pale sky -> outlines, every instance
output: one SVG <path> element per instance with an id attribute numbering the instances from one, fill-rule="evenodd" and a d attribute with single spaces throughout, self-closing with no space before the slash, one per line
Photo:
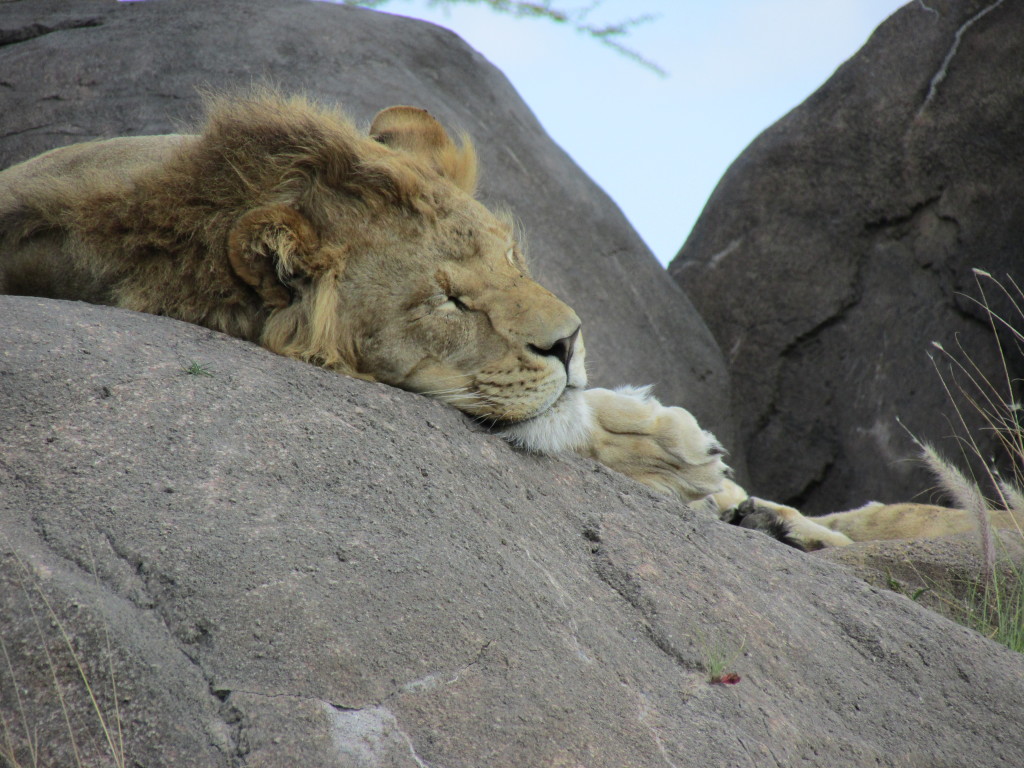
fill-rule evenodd
<path id="1" fill-rule="evenodd" d="M 548 21 L 510 18 L 480 6 L 430 7 L 428 0 L 393 0 L 383 8 L 386 12 L 426 19 L 451 29 L 503 71 L 555 141 L 614 199 L 661 262 L 668 263 L 682 245 L 706 201 L 728 166 L 760 132 L 800 103 L 865 43 L 873 30 L 905 0 L 606 0 L 592 16 L 592 21 L 608 23 L 647 13 L 659 14 L 658 20 L 635 29 L 625 42 L 670 72 L 663 79 L 589 38 Z M 582 0 L 554 0 L 557 8 L 578 8 L 588 4 Z M 922 8 L 922 24 L 929 20 L 928 12 Z"/>

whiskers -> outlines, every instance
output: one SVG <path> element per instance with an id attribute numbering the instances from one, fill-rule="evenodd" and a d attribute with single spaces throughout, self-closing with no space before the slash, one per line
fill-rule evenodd
<path id="1" fill-rule="evenodd" d="M 470 384 L 458 383 L 453 379 L 453 386 L 442 386 L 424 390 L 416 390 L 418 394 L 440 400 L 462 411 L 482 425 L 490 429 L 502 428 L 521 421 L 525 412 L 531 412 L 531 415 L 537 415 L 548 408 L 537 408 L 537 414 L 533 414 L 529 404 L 531 399 L 519 397 L 497 397 L 493 394 L 479 391 L 480 382 L 474 382 Z"/>
<path id="2" fill-rule="evenodd" d="M 512 421 L 511 416 L 513 412 L 518 406 L 511 404 L 499 414 L 486 417 L 481 417 L 481 420 L 488 424 L 488 426 L 495 427 L 505 425 Z M 513 421 L 518 421 L 521 419 L 516 419 Z"/>
<path id="3" fill-rule="evenodd" d="M 439 389 L 418 391 L 417 393 L 425 396 L 438 398 L 450 396 L 475 395 L 471 392 L 468 386 L 459 386 L 457 387 L 443 388 Z"/>
<path id="4" fill-rule="evenodd" d="M 454 387 L 421 391 L 418 394 L 441 400 L 457 407 L 473 405 L 479 402 L 480 398 L 479 394 L 472 391 L 466 386 Z"/>
<path id="5" fill-rule="evenodd" d="M 492 398 L 473 390 L 467 385 L 460 385 L 451 387 L 420 391 L 419 394 L 440 400 L 479 419 L 488 419 L 492 417 L 479 415 L 480 410 L 492 411 L 499 407 L 498 403 L 494 402 Z"/>

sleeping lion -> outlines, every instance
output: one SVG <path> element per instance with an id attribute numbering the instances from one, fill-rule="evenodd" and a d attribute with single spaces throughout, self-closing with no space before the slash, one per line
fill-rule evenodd
<path id="1" fill-rule="evenodd" d="M 937 529 L 921 525 L 926 515 L 888 507 L 859 510 L 816 523 L 790 508 L 754 500 L 728 479 L 722 446 L 685 409 L 663 406 L 644 389 L 588 389 L 580 317 L 531 278 L 510 222 L 473 199 L 478 165 L 470 142 L 456 143 L 425 110 L 397 105 L 378 113 L 366 135 L 339 113 L 300 99 L 265 94 L 214 101 L 200 134 L 109 139 L 59 148 L 0 173 L 0 293 L 89 301 L 177 318 L 261 344 L 271 351 L 366 380 L 380 382 L 441 399 L 482 422 L 519 447 L 546 455 L 575 451 L 685 502 L 714 504 L 732 522 L 766 529 L 802 548 L 845 544 L 857 538 L 902 537 L 951 532 L 965 514 L 936 508 Z"/>

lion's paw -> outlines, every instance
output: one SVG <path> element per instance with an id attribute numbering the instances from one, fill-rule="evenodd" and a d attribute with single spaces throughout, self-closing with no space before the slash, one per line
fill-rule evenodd
<path id="1" fill-rule="evenodd" d="M 580 452 L 660 492 L 674 495 L 687 502 L 697 501 L 720 491 L 728 469 L 723 460 L 725 451 L 713 435 L 701 429 L 694 417 L 682 407 L 665 407 L 650 394 L 650 388 L 625 387 L 616 390 L 590 389 L 584 393 L 592 414 L 592 426 L 589 445 Z"/>
<path id="2" fill-rule="evenodd" d="M 720 514 L 720 519 L 724 522 L 740 527 L 758 531 L 797 549 L 806 550 L 806 546 L 792 530 L 789 522 L 781 516 L 776 508 L 760 503 L 755 497 L 749 497 L 741 502 L 725 509 Z"/>
<path id="3" fill-rule="evenodd" d="M 794 508 L 754 497 L 749 497 L 741 502 L 725 509 L 720 514 L 720 519 L 725 522 L 745 528 L 762 532 L 792 547 L 805 551 L 813 551 L 827 547 L 850 545 L 851 540 L 841 532 L 834 531 L 806 517 Z"/>

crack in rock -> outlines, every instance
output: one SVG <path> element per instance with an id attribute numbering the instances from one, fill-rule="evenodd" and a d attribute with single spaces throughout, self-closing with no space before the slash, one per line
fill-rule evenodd
<path id="1" fill-rule="evenodd" d="M 246 733 L 246 714 L 232 699 L 233 694 L 270 698 L 283 698 L 304 701 L 318 705 L 331 714 L 332 738 L 342 757 L 350 756 L 344 749 L 355 749 L 354 758 L 362 758 L 364 747 L 371 748 L 370 756 L 376 755 L 374 744 L 398 744 L 420 768 L 444 768 L 440 765 L 427 763 L 416 752 L 411 738 L 398 727 L 396 718 L 384 704 L 402 693 L 412 693 L 441 684 L 450 685 L 470 668 L 479 663 L 491 644 L 491 640 L 486 641 L 467 662 L 458 667 L 454 673 L 436 673 L 399 686 L 380 701 L 361 706 L 353 706 L 302 694 L 263 692 L 215 683 L 215 676 L 206 670 L 197 653 L 190 653 L 189 642 L 172 629 L 159 601 L 150 588 L 150 580 L 168 577 L 152 572 L 147 566 L 141 554 L 133 552 L 117 543 L 110 531 L 102 531 L 112 552 L 129 566 L 138 581 L 144 599 L 128 598 L 137 609 L 153 611 L 182 654 L 198 672 L 215 702 L 214 708 L 224 726 L 223 735 L 226 743 L 214 743 L 215 747 L 223 751 L 234 768 L 243 768 L 247 763 L 250 746 Z M 362 734 L 350 744 L 340 739 L 339 734 L 354 727 Z M 386 729 L 365 726 L 374 718 L 386 724 Z M 356 761 L 353 766 L 375 766 L 383 763 Z M 360 717 L 360 713 L 369 713 L 370 720 Z M 340 716 L 344 727 L 337 725 Z"/>
<path id="2" fill-rule="evenodd" d="M 953 42 L 939 68 L 930 80 L 928 92 L 916 115 L 920 117 L 936 96 L 940 85 L 947 77 L 949 67 L 957 53 L 963 37 L 970 28 L 988 14 L 1003 4 L 1006 0 L 997 0 L 981 10 L 961 25 L 955 33 Z"/>
<path id="3" fill-rule="evenodd" d="M 266 698 L 288 698 L 321 705 L 326 704 L 339 711 L 354 712 L 383 707 L 386 703 L 403 694 L 418 693 L 431 689 L 439 685 L 449 685 L 455 682 L 468 670 L 479 663 L 493 641 L 487 640 L 470 660 L 458 668 L 453 674 L 449 672 L 436 672 L 406 683 L 397 685 L 395 689 L 379 700 L 359 705 L 337 702 L 310 695 L 296 693 L 259 691 L 231 686 L 211 684 L 211 693 L 220 701 L 224 702 L 234 693 Z"/>
<path id="4" fill-rule="evenodd" d="M 597 546 L 592 549 L 595 559 L 597 577 L 615 592 L 640 615 L 642 625 L 648 638 L 654 646 L 664 653 L 676 664 L 688 672 L 697 672 L 701 670 L 701 665 L 688 658 L 673 644 L 671 639 L 656 623 L 657 612 L 650 599 L 643 595 L 637 579 L 627 572 L 613 564 L 601 546 Z"/>
<path id="5" fill-rule="evenodd" d="M 338 703 L 318 697 L 309 695 L 283 692 L 272 692 L 260 691 L 236 687 L 229 687 L 210 683 L 210 693 L 222 702 L 228 701 L 232 695 L 239 694 L 270 699 L 289 699 L 322 705 L 326 704 L 340 711 L 355 712 L 378 706 L 382 703 L 376 703 L 360 706 L 355 706 Z"/>
<path id="6" fill-rule="evenodd" d="M 935 207 L 942 197 L 941 192 L 911 206 L 908 212 L 888 217 L 884 216 L 864 224 L 864 230 L 871 232 L 898 227 L 912 222 L 922 213 Z M 940 216 L 939 218 L 952 218 Z"/>
<path id="7" fill-rule="evenodd" d="M 250 751 L 248 740 L 245 734 L 245 714 L 230 699 L 230 692 L 217 688 L 213 682 L 197 662 L 193 662 L 207 681 L 210 694 L 219 702 L 216 711 L 225 728 L 225 738 L 227 742 L 226 755 L 234 768 L 244 768 L 247 762 L 247 757 Z"/>
<path id="8" fill-rule="evenodd" d="M 233 768 L 245 768 L 251 748 L 246 734 L 246 714 L 235 698 L 235 694 L 268 699 L 286 699 L 317 705 L 328 717 L 332 742 L 341 759 L 341 765 L 363 768 L 395 764 L 395 758 L 408 756 L 420 768 L 444 768 L 440 764 L 428 762 L 418 754 L 411 737 L 399 727 L 398 720 L 385 703 L 404 693 L 413 693 L 441 684 L 452 684 L 467 670 L 478 663 L 492 643 L 489 639 L 479 649 L 473 657 L 453 674 L 435 673 L 399 686 L 380 701 L 354 706 L 304 694 L 260 691 L 214 684 L 198 662 L 193 662 L 208 682 L 210 694 L 219 702 L 218 714 L 227 729 L 226 739 L 230 745 L 229 757 Z"/>
<path id="9" fill-rule="evenodd" d="M 484 654 L 493 642 L 489 639 L 479 650 L 473 659 L 458 669 L 453 676 L 447 679 L 448 675 L 442 675 L 438 673 L 433 673 L 401 685 L 392 693 L 385 697 L 384 702 L 402 693 L 417 693 L 432 689 L 438 685 L 450 685 L 454 683 L 468 670 L 479 663 Z"/>
<path id="10" fill-rule="evenodd" d="M 44 524 L 33 518 L 32 522 L 36 534 L 50 554 L 64 561 L 71 570 L 77 569 L 98 589 L 117 599 L 129 604 L 137 610 L 154 614 L 170 639 L 190 665 L 196 669 L 200 678 L 215 701 L 214 709 L 225 728 L 219 733 L 223 740 L 208 732 L 211 746 L 227 755 L 233 768 L 243 768 L 248 748 L 241 737 L 243 714 L 227 701 L 227 696 L 215 687 L 213 680 L 200 663 L 185 650 L 185 645 L 172 630 L 157 601 L 150 590 L 145 565 L 141 557 L 118 545 L 108 531 L 102 530 L 98 531 L 106 540 L 114 556 L 126 563 L 139 583 L 136 587 L 142 594 L 142 600 L 138 595 L 124 594 L 98 575 L 94 560 L 91 566 L 83 561 L 83 557 L 65 547 L 61 540 L 48 532 Z M 105 621 L 103 608 L 97 602 L 94 608 L 99 621 Z"/>
<path id="11" fill-rule="evenodd" d="M 0 47 L 24 42 L 44 36 L 55 32 L 69 30 L 102 26 L 104 22 L 102 18 L 71 19 L 59 22 L 53 26 L 37 23 L 14 29 L 8 29 L 0 28 Z"/>
<path id="12" fill-rule="evenodd" d="M 125 598 L 139 610 L 152 612 L 166 631 L 168 638 L 177 646 L 180 653 L 196 670 L 200 677 L 206 684 L 208 692 L 215 702 L 214 708 L 224 727 L 223 734 L 226 744 L 214 742 L 212 746 L 225 752 L 233 767 L 240 768 L 245 765 L 249 749 L 244 736 L 244 714 L 229 701 L 230 692 L 216 685 L 213 677 L 203 666 L 196 654 L 189 652 L 187 643 L 171 627 L 159 601 L 155 596 L 150 585 L 151 578 L 167 578 L 153 573 L 148 569 L 142 556 L 118 544 L 110 531 L 101 531 L 114 555 L 130 567 L 138 583 L 137 587 L 144 599 L 140 601 L 136 595 L 129 595 Z M 104 583 L 104 587 L 117 594 L 116 590 Z"/>

